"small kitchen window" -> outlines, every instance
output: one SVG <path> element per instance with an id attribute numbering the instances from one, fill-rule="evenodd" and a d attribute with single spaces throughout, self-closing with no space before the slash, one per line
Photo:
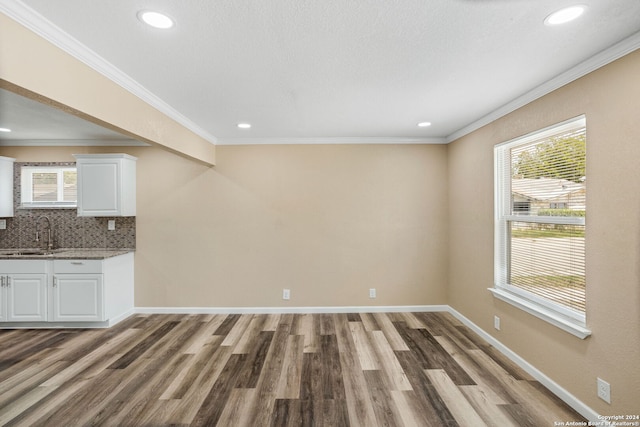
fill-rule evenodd
<path id="1" fill-rule="evenodd" d="M 21 208 L 73 208 L 77 207 L 77 175 L 76 168 L 71 166 L 23 166 L 21 172 Z"/>

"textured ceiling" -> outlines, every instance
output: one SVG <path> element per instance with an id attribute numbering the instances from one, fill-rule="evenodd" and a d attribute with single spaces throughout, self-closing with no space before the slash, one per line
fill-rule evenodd
<path id="1" fill-rule="evenodd" d="M 580 0 L 589 7 L 582 19 L 560 27 L 545 27 L 542 22 L 549 13 L 576 2 L 564 0 L 277 0 L 259 2 L 248 0 L 115 0 L 103 1 L 71 0 L 21 0 L 28 6 L 166 103 L 220 143 L 289 139 L 378 138 L 427 140 L 448 137 L 602 51 L 640 31 L 640 0 Z M 174 18 L 177 26 L 170 30 L 161 31 L 144 26 L 135 16 L 140 9 L 160 10 Z M 239 121 L 253 124 L 249 131 L 236 128 Z M 432 121 L 432 127 L 418 129 L 417 122 Z"/>

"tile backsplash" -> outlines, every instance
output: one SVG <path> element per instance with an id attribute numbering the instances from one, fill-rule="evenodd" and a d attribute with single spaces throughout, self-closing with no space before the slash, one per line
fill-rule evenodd
<path id="1" fill-rule="evenodd" d="M 22 166 L 76 166 L 73 162 L 66 163 L 16 162 L 14 166 L 14 218 L 7 218 L 6 230 L 0 230 L 0 249 L 19 248 L 30 248 L 47 247 L 47 221 L 40 218 L 44 216 L 48 217 L 52 224 L 54 248 L 135 249 L 136 237 L 136 217 L 78 217 L 76 209 L 20 209 L 20 192 L 21 170 Z M 107 230 L 108 220 L 115 220 L 115 230 L 111 231 Z M 36 241 L 36 223 L 39 219 L 38 228 L 41 233 L 40 242 Z"/>

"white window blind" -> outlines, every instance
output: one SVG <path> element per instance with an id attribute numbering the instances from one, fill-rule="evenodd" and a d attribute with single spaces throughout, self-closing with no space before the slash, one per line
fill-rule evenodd
<path id="1" fill-rule="evenodd" d="M 500 295 L 522 301 L 530 310 L 551 313 L 566 322 L 585 326 L 586 294 L 585 245 L 586 191 L 586 122 L 583 116 L 499 145 L 495 149 L 495 242 L 495 287 Z"/>

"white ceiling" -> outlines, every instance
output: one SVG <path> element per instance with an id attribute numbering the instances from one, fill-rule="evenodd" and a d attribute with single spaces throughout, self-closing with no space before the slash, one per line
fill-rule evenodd
<path id="1" fill-rule="evenodd" d="M 446 142 L 640 46 L 640 0 L 272 0 L 268 1 L 234 0 L 120 0 L 98 1 L 76 0 L 0 0 L 0 10 L 25 22 L 53 41 L 64 40 L 97 68 L 156 103 L 200 135 L 219 144 L 301 141 L 347 142 L 351 141 Z M 588 5 L 587 12 L 578 20 L 560 27 L 545 27 L 542 20 L 553 11 L 575 3 Z M 141 8 L 164 12 L 175 19 L 177 25 L 168 31 L 148 28 L 135 15 Z M 237 129 L 238 122 L 251 122 L 251 130 Z M 432 127 L 418 129 L 417 122 L 432 121 Z"/>

